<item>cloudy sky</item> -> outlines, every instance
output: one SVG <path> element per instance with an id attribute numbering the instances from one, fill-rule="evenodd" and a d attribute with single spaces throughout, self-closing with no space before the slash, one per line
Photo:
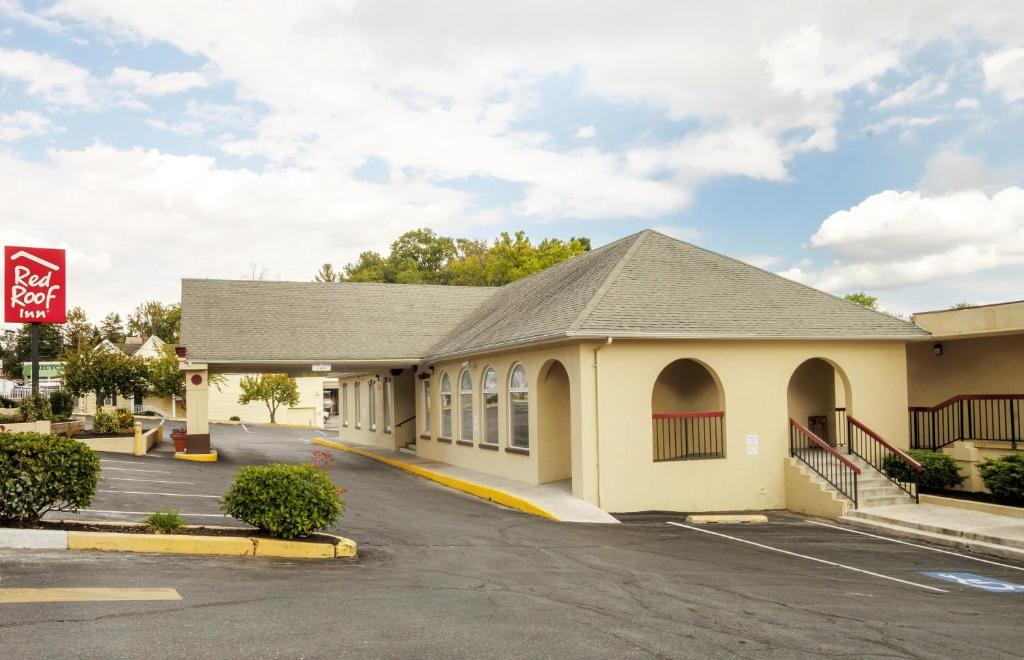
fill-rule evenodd
<path id="1" fill-rule="evenodd" d="M 1019 2 L 618 2 L 588 0 L 298 2 L 82 0 L 35 3 L 0 0 L 0 242 L 68 248 L 70 304 L 81 304 L 94 316 L 127 311 L 144 298 L 177 301 L 180 277 L 239 277 L 255 264 L 281 279 L 309 279 L 322 262 L 342 264 L 416 226 L 480 238 L 521 227 L 534 237 L 587 235 L 598 245 L 648 226 L 839 294 L 866 289 L 898 312 L 1024 298 L 1024 18 Z"/>

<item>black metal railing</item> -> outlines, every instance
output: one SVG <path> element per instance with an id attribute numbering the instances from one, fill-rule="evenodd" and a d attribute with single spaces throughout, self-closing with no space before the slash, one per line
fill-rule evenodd
<path id="1" fill-rule="evenodd" d="M 936 450 L 960 440 L 980 440 L 1010 443 L 1011 449 L 1016 449 L 1024 434 L 1022 427 L 1024 407 L 1024 394 L 1002 395 L 959 395 L 932 407 L 913 406 L 909 408 L 911 448 Z"/>
<path id="2" fill-rule="evenodd" d="M 905 492 L 919 501 L 918 484 L 918 475 L 923 469 L 921 464 L 883 438 L 851 415 L 847 415 L 848 452 L 860 458 Z"/>
<path id="3" fill-rule="evenodd" d="M 837 407 L 835 410 L 835 447 L 845 448 L 848 444 L 847 435 L 847 411 L 845 407 Z"/>
<path id="4" fill-rule="evenodd" d="M 652 417 L 654 462 L 666 461 L 725 458 L 724 427 L 724 413 L 720 411 L 710 412 L 654 413 Z"/>
<path id="5" fill-rule="evenodd" d="M 853 502 L 855 509 L 858 503 L 857 484 L 860 469 L 826 442 L 790 417 L 790 455 L 801 461 L 844 496 Z"/>

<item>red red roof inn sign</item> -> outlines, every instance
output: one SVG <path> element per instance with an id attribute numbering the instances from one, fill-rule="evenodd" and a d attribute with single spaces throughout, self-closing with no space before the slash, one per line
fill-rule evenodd
<path id="1" fill-rule="evenodd" d="M 6 246 L 4 250 L 4 271 L 5 275 L 4 298 L 4 320 L 8 323 L 64 323 L 66 319 L 66 291 L 65 250 L 55 249 Z"/>

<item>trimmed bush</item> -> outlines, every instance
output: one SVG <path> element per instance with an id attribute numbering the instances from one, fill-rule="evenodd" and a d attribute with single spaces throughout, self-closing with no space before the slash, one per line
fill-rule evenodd
<path id="1" fill-rule="evenodd" d="M 917 474 L 917 482 L 921 491 L 936 491 L 947 490 L 960 485 L 965 479 L 959 472 L 955 460 L 945 453 L 922 450 L 911 450 L 906 453 L 921 464 L 924 470 Z M 892 478 L 906 482 L 914 481 L 915 471 L 906 463 L 894 455 L 888 455 L 883 462 L 883 471 Z"/>
<path id="2" fill-rule="evenodd" d="M 83 444 L 66 437 L 35 433 L 0 433 L 0 525 L 21 527 L 35 524 L 48 511 L 75 511 L 92 503 L 99 478 L 100 464 L 96 453 Z"/>
<path id="3" fill-rule="evenodd" d="M 986 460 L 979 464 L 978 468 L 984 484 L 993 495 L 1003 503 L 1020 506 L 1024 504 L 1024 456 L 1016 453 L 999 458 Z"/>
<path id="4" fill-rule="evenodd" d="M 124 409 L 116 409 L 113 414 L 119 431 L 122 432 L 126 432 L 132 430 L 135 422 L 133 414 L 130 410 Z"/>
<path id="5" fill-rule="evenodd" d="M 19 415 L 22 421 L 27 422 L 32 422 L 50 419 L 52 414 L 49 398 L 40 394 L 27 396 L 19 403 Z"/>
<path id="6" fill-rule="evenodd" d="M 234 415 L 229 418 L 229 421 L 238 422 L 240 422 L 241 421 L 239 416 L 235 415 Z"/>
<path id="7" fill-rule="evenodd" d="M 241 467 L 221 502 L 221 508 L 228 515 L 257 527 L 270 535 L 288 539 L 304 536 L 334 524 L 344 512 L 344 503 L 339 489 L 335 487 L 326 473 L 310 465 L 271 465 Z"/>
<path id="8" fill-rule="evenodd" d="M 92 430 L 94 434 L 101 435 L 113 435 L 119 432 L 118 424 L 114 414 L 106 411 L 99 410 L 93 415 L 92 426 Z"/>
<path id="9" fill-rule="evenodd" d="M 12 424 L 17 423 L 20 421 L 18 417 L 7 415 L 0 415 L 0 424 Z"/>
<path id="10" fill-rule="evenodd" d="M 68 418 L 72 414 L 75 404 L 75 397 L 68 391 L 62 389 L 54 391 L 50 394 L 49 401 L 51 408 L 53 417 Z"/>

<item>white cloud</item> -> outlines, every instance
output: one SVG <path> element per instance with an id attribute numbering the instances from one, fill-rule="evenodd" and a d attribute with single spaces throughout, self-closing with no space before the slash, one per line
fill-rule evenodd
<path id="1" fill-rule="evenodd" d="M 993 54 L 982 59 L 987 89 L 1001 93 L 1006 102 L 1012 102 L 1024 98 L 1024 48 L 1011 48 Z"/>
<path id="2" fill-rule="evenodd" d="M 831 291 L 840 292 L 861 289 L 891 289 L 939 281 L 999 267 L 1024 264 L 1024 188 L 1010 187 L 990 196 L 980 191 L 966 191 L 928 197 L 917 192 L 885 191 L 872 196 L 848 210 L 836 212 L 825 220 L 810 241 L 814 247 L 831 249 L 836 255 L 835 262 L 818 271 L 806 271 L 800 268 L 791 269 L 781 274 Z"/>
<path id="3" fill-rule="evenodd" d="M 936 82 L 932 76 L 926 76 L 911 84 L 896 91 L 878 103 L 876 107 L 880 109 L 889 109 L 919 103 L 945 94 L 948 90 L 948 84 L 940 81 Z"/>
<path id="4" fill-rule="evenodd" d="M 923 116 L 913 116 L 899 115 L 890 117 L 882 121 L 871 124 L 865 127 L 865 131 L 869 133 L 884 133 L 894 129 L 902 131 L 904 136 L 908 135 L 915 129 L 926 127 L 947 119 L 949 116 L 941 115 Z"/>
<path id="5" fill-rule="evenodd" d="M 766 269 L 777 265 L 783 261 L 783 258 L 779 256 L 769 255 L 751 255 L 739 257 L 740 260 L 762 269 Z"/>
<path id="6" fill-rule="evenodd" d="M 583 139 L 590 139 L 596 136 L 596 128 L 592 125 L 587 125 L 579 127 L 576 133 L 576 137 Z"/>
<path id="7" fill-rule="evenodd" d="M 86 106 L 94 105 L 96 101 L 95 81 L 87 70 L 72 64 L 62 59 L 39 53 L 22 50 L 10 50 L 0 49 L 0 76 L 16 79 L 26 83 L 26 90 L 28 94 L 57 105 Z"/>
<path id="8" fill-rule="evenodd" d="M 361 250 L 384 248 L 398 233 L 428 225 L 440 231 L 463 232 L 473 226 L 494 223 L 496 216 L 476 208 L 464 193 L 416 182 L 383 185 L 351 181 L 343 172 L 284 168 L 263 172 L 218 167 L 210 157 L 174 156 L 137 148 L 124 151 L 101 143 L 81 150 L 51 151 L 45 163 L 31 162 L 0 150 L 0 244 L 36 244 L 68 247 L 74 267 L 69 269 L 69 305 L 83 305 L 94 318 L 114 309 L 123 313 L 144 297 L 177 301 L 181 276 L 237 278 L 252 263 L 264 264 L 285 279 L 308 280 L 322 262 L 342 263 L 355 259 Z"/>
<path id="9" fill-rule="evenodd" d="M 56 130 L 50 119 L 37 113 L 26 111 L 18 111 L 7 114 L 0 113 L 0 142 L 11 142 L 26 138 L 50 133 Z"/>
<path id="10" fill-rule="evenodd" d="M 117 67 L 108 78 L 108 82 L 114 85 L 125 86 L 142 95 L 151 96 L 159 96 L 180 93 L 195 88 L 203 88 L 208 86 L 208 82 L 203 74 L 196 72 L 176 72 L 153 74 L 147 71 L 125 67 Z"/>
<path id="11" fill-rule="evenodd" d="M 930 196 L 966 190 L 980 190 L 988 194 L 992 194 L 1013 185 L 1024 178 L 1018 169 L 1011 167 L 997 169 L 989 168 L 981 158 L 950 149 L 946 149 L 936 153 L 926 161 L 925 171 L 915 188 L 926 196 Z"/>
<path id="12" fill-rule="evenodd" d="M 970 97 L 962 97 L 955 102 L 954 107 L 958 109 L 976 109 L 980 106 L 980 102 L 976 98 Z"/>
<path id="13" fill-rule="evenodd" d="M 190 121 L 168 122 L 163 120 L 151 118 L 148 118 L 143 121 L 148 125 L 159 130 L 170 132 L 185 136 L 194 136 L 201 135 L 204 131 L 204 127 L 200 122 L 194 121 Z"/>

